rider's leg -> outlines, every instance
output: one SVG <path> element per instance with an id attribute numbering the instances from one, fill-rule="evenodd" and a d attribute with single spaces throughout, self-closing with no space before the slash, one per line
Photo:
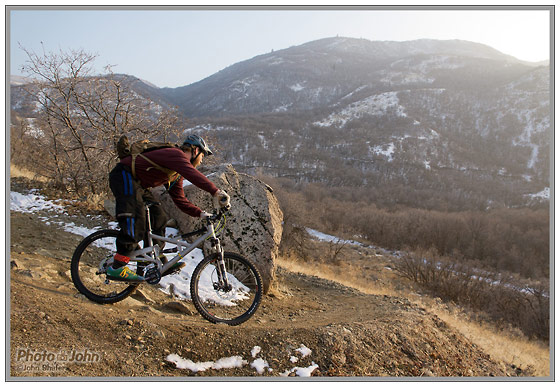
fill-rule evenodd
<path id="1" fill-rule="evenodd" d="M 168 216 L 163 210 L 160 203 L 150 206 L 150 220 L 152 232 L 153 234 L 161 236 L 165 236 L 165 231 L 166 225 L 168 221 Z M 157 202 L 151 191 L 145 190 L 142 197 L 143 201 Z M 156 241 L 160 247 L 160 250 L 164 250 L 165 242 L 161 241 Z"/>
<path id="2" fill-rule="evenodd" d="M 142 240 L 145 230 L 145 222 L 144 203 L 142 199 L 143 189 L 137 181 L 133 179 L 129 171 L 122 164 L 118 164 L 111 172 L 109 176 L 110 187 L 115 197 L 116 203 L 116 215 L 120 229 L 116 243 L 117 253 L 112 267 L 115 269 L 125 266 L 128 262 L 130 253 L 138 248 L 138 241 Z"/>
<path id="3" fill-rule="evenodd" d="M 152 232 L 156 235 L 165 236 L 165 231 L 168 220 L 168 216 L 163 210 L 161 205 L 157 204 L 150 207 L 150 219 L 152 227 Z M 162 274 L 163 276 L 177 272 L 187 265 L 183 262 L 177 262 L 166 271 Z M 149 200 L 155 203 L 155 199 L 149 191 L 143 196 L 144 200 Z M 160 251 L 163 251 L 166 242 L 161 241 L 157 241 L 160 247 Z M 164 254 L 160 254 L 159 258 L 164 264 L 168 261 Z"/>

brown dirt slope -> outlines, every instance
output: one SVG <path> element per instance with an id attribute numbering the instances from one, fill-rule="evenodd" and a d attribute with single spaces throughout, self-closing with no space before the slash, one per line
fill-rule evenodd
<path id="1" fill-rule="evenodd" d="M 69 267 L 72 251 L 81 238 L 63 231 L 55 225 L 47 225 L 38 217 L 42 214 L 26 214 L 11 212 L 10 313 L 11 377 L 45 376 L 124 376 L 128 377 L 167 376 L 246 376 L 277 377 L 281 374 L 295 376 L 300 368 L 317 365 L 311 376 L 515 376 L 523 372 L 492 359 L 479 348 L 435 316 L 401 298 L 385 296 L 367 295 L 334 282 L 279 269 L 277 289 L 265 298 L 255 316 L 243 325 L 236 327 L 211 324 L 198 315 L 190 302 L 179 300 L 160 291 L 156 286 L 142 285 L 133 297 L 112 305 L 97 305 L 80 295 L 71 283 Z M 187 369 L 180 369 L 165 359 L 171 353 L 196 362 L 212 362 L 233 356 L 239 356 L 247 362 L 240 368 L 210 369 L 196 373 Z M 260 375 L 251 363 L 255 360 L 250 352 L 256 345 L 262 348 L 257 356 L 269 364 Z M 86 361 L 64 361 L 60 354 L 72 355 L 74 350 Z M 313 352 L 304 358 L 297 350 L 303 344 Z"/>

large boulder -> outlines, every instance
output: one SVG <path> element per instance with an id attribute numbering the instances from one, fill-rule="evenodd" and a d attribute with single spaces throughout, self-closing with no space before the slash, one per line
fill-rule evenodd
<path id="1" fill-rule="evenodd" d="M 278 247 L 281 242 L 283 214 L 271 187 L 254 177 L 241 173 L 236 172 L 230 164 L 225 164 L 205 170 L 205 174 L 217 187 L 226 191 L 231 197 L 231 210 L 227 216 L 227 225 L 220 238 L 225 250 L 239 253 L 247 258 L 256 265 L 262 276 L 264 290 L 267 294 L 275 278 L 275 263 L 278 253 Z M 169 217 L 176 220 L 177 226 L 183 234 L 202 227 L 201 220 L 182 213 L 174 204 L 171 198 L 162 187 L 153 190 L 156 197 Z M 204 211 L 212 212 L 212 197 L 206 192 L 190 184 L 186 181 L 184 188 L 186 197 Z"/>

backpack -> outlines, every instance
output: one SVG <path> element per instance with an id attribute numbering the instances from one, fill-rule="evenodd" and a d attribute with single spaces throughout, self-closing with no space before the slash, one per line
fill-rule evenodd
<path id="1" fill-rule="evenodd" d="M 167 174 L 169 182 L 175 180 L 179 175 L 178 173 L 170 169 L 161 166 L 151 160 L 143 154 L 143 153 L 158 149 L 167 148 L 174 148 L 178 145 L 167 142 L 155 142 L 148 140 L 143 140 L 135 142 L 131 144 L 130 143 L 126 135 L 122 135 L 117 142 L 116 148 L 118 156 L 121 160 L 126 157 L 132 156 L 131 165 L 131 171 L 132 175 L 136 180 L 135 165 L 136 158 L 139 156 L 149 162 L 154 167 L 149 167 L 148 169 L 155 168 Z"/>

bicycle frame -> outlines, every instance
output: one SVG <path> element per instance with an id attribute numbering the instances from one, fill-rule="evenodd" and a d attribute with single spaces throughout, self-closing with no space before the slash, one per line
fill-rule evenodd
<path id="1" fill-rule="evenodd" d="M 105 229 L 96 231 L 84 238 L 73 253 L 71 263 L 71 273 L 72 281 L 80 293 L 92 301 L 103 304 L 110 304 L 121 301 L 133 293 L 141 282 L 156 286 L 163 277 L 178 272 L 183 265 L 179 262 L 197 247 L 203 248 L 203 259 L 199 262 L 194 261 L 192 272 L 187 273 L 176 280 L 190 282 L 190 296 L 196 309 L 206 319 L 214 323 L 224 323 L 230 325 L 238 325 L 244 322 L 254 314 L 262 300 L 263 289 L 261 276 L 256 266 L 241 254 L 224 251 L 219 238 L 226 225 L 227 207 L 215 211 L 203 219 L 204 225 L 195 231 L 170 237 L 154 235 L 150 223 L 146 221 L 146 236 L 140 249 L 129 255 L 134 264 L 129 269 L 134 271 L 142 280 L 129 280 L 107 274 L 109 265 L 113 265 L 117 240 L 123 231 L 112 229 Z M 148 202 L 145 209 L 149 217 L 150 207 L 153 203 Z M 172 244 L 167 249 L 159 246 L 165 243 Z M 173 257 L 169 262 L 167 257 Z M 94 270 L 98 263 L 98 270 Z"/>
<path id="2" fill-rule="evenodd" d="M 215 234 L 215 228 L 213 223 L 207 219 L 207 230 L 202 229 L 174 238 L 170 238 L 153 234 L 151 227 L 149 205 L 146 205 L 146 215 L 147 223 L 146 232 L 147 236 L 144 242 L 147 246 L 130 254 L 130 261 L 152 263 L 156 265 L 160 273 L 164 272 L 199 246 L 207 239 L 211 237 L 211 241 L 218 241 L 212 245 L 217 246 L 217 250 L 223 259 L 223 250 L 219 241 Z M 170 260 L 163 265 L 159 257 L 159 245 L 154 245 L 153 241 L 161 241 L 175 245 L 178 249 L 177 254 Z M 203 234 L 193 242 L 189 243 L 184 240 L 185 237 L 199 234 Z M 225 274 L 225 267 L 222 272 L 222 265 L 218 265 L 221 272 Z"/>

